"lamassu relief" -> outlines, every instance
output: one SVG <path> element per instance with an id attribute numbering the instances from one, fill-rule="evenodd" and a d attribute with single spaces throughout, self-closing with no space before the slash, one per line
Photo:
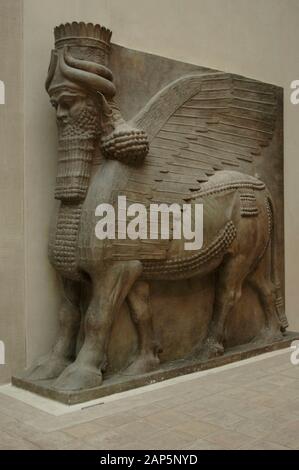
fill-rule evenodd
<path id="1" fill-rule="evenodd" d="M 55 48 L 52 53 L 45 87 L 56 115 L 58 134 L 58 157 L 55 196 L 59 204 L 50 235 L 49 259 L 61 280 L 64 294 L 59 314 L 60 324 L 57 339 L 51 351 L 35 363 L 16 384 L 54 397 L 89 390 L 101 390 L 107 384 L 119 383 L 118 390 L 163 378 L 170 369 L 175 372 L 187 364 L 199 367 L 234 351 L 266 346 L 282 342 L 288 325 L 283 303 L 283 183 L 282 90 L 277 87 L 228 73 L 208 69 L 130 50 L 110 43 L 112 33 L 102 26 L 82 23 L 68 23 L 55 28 Z M 148 208 L 153 204 L 203 205 L 203 242 L 200 250 L 186 250 L 184 238 L 141 238 L 118 237 L 99 239 L 94 231 L 98 221 L 96 210 L 100 203 L 116 206 L 119 197 Z"/>

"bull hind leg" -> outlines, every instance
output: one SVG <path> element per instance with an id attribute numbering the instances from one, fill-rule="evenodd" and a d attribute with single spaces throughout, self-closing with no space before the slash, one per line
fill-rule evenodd
<path id="1" fill-rule="evenodd" d="M 253 340 L 261 340 L 274 341 L 282 338 L 281 330 L 282 326 L 277 314 L 276 305 L 276 288 L 271 279 L 267 264 L 268 264 L 268 258 L 266 255 L 259 264 L 256 270 L 252 273 L 248 279 L 251 285 L 257 293 L 261 303 L 265 317 L 265 327 Z"/>
<path id="2" fill-rule="evenodd" d="M 144 281 L 137 281 L 132 288 L 128 295 L 128 302 L 131 313 L 131 317 L 136 327 L 138 338 L 138 356 L 126 370 L 124 373 L 127 375 L 135 375 L 145 373 L 154 370 L 160 364 L 158 353 L 159 348 L 154 336 L 152 317 L 150 310 L 149 295 L 149 284 Z"/>
<path id="3" fill-rule="evenodd" d="M 211 322 L 208 330 L 208 334 L 203 346 L 200 349 L 200 356 L 205 359 L 217 356 L 222 355 L 224 351 L 224 346 L 223 344 L 226 321 L 228 317 L 240 298 L 242 293 L 242 287 L 244 280 L 248 274 L 249 270 L 248 262 L 242 254 L 236 257 L 227 259 L 220 268 L 216 285 L 214 307 Z"/>

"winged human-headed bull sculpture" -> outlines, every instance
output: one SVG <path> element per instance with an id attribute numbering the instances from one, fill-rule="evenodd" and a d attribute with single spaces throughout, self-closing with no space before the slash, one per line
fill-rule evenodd
<path id="1" fill-rule="evenodd" d="M 49 248 L 50 261 L 62 279 L 64 296 L 60 312 L 59 335 L 50 353 L 38 361 L 26 374 L 31 380 L 56 379 L 54 386 L 61 390 L 79 390 L 97 386 L 102 383 L 102 373 L 107 364 L 107 348 L 115 315 L 123 303 L 127 302 L 137 331 L 139 346 L 138 354 L 127 370 L 128 374 L 143 374 L 159 367 L 159 345 L 155 337 L 149 300 L 151 280 L 176 280 L 194 278 L 200 283 L 202 276 L 217 271 L 213 314 L 206 340 L 196 352 L 204 358 L 222 354 L 224 328 L 233 308 L 240 298 L 245 280 L 251 283 L 257 292 L 264 312 L 265 325 L 259 335 L 267 341 L 278 340 L 287 326 L 280 292 L 275 253 L 275 212 L 272 197 L 265 184 L 254 175 L 253 156 L 261 154 L 271 141 L 275 124 L 276 102 L 275 94 L 267 93 L 253 81 L 220 72 L 188 74 L 170 83 L 154 96 L 129 123 L 124 120 L 117 104 L 117 92 L 109 65 L 109 56 L 111 32 L 99 25 L 72 23 L 55 28 L 55 49 L 52 54 L 46 85 L 57 118 L 59 151 L 55 196 L 60 202 L 51 232 Z M 192 251 L 184 250 L 184 239 L 129 239 L 124 237 L 100 240 L 95 235 L 96 209 L 99 204 L 116 204 L 118 196 L 125 196 L 130 203 L 139 203 L 147 207 L 151 204 L 203 204 L 204 218 L 202 248 Z"/>

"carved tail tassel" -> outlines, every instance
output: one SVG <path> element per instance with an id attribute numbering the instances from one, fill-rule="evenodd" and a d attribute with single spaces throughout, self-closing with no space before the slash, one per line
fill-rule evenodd
<path id="1" fill-rule="evenodd" d="M 276 298 L 275 302 L 276 310 L 277 315 L 281 324 L 281 328 L 283 332 L 286 330 L 289 325 L 285 310 L 281 286 L 279 279 L 278 270 L 278 264 L 276 248 L 277 246 L 277 237 L 275 219 L 275 210 L 273 200 L 270 193 L 268 193 L 266 199 L 266 203 L 268 215 L 269 222 L 270 232 L 272 238 L 271 243 L 271 272 L 272 280 L 275 286 L 276 292 Z"/>

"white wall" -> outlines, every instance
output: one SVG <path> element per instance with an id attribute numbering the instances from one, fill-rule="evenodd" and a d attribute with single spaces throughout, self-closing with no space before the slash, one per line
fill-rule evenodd
<path id="1" fill-rule="evenodd" d="M 113 29 L 113 42 L 132 48 L 196 64 L 236 73 L 285 87 L 285 198 L 286 294 L 287 312 L 292 328 L 299 330 L 299 315 L 297 311 L 299 266 L 299 220 L 297 213 L 299 202 L 298 180 L 299 176 L 299 160 L 296 155 L 299 144 L 299 134 L 298 130 L 299 108 L 289 103 L 289 87 L 292 80 L 299 79 L 299 64 L 297 46 L 299 42 L 299 0 L 24 0 L 25 134 L 25 294 L 27 349 L 27 362 L 31 361 L 50 347 L 56 328 L 56 317 L 59 297 L 55 275 L 47 262 L 47 234 L 53 201 L 52 193 L 55 176 L 56 139 L 54 118 L 43 85 L 48 65 L 50 51 L 53 46 L 53 29 L 55 25 L 68 21 L 85 21 L 98 22 Z"/>
<path id="2" fill-rule="evenodd" d="M 23 221 L 24 179 L 23 122 L 24 118 L 23 114 L 22 47 L 22 0 L 0 1 L 0 78 L 5 86 L 5 104 L 0 104 L 0 281 L 0 340 L 5 344 L 5 355 L 6 365 L 0 364 L 0 383 L 9 381 L 11 374 L 24 365 L 25 355 L 24 287 L 24 244 Z"/>

